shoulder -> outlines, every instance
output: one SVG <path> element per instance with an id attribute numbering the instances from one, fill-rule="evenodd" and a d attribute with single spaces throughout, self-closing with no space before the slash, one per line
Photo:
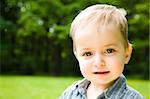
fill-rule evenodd
<path id="1" fill-rule="evenodd" d="M 60 99 L 66 99 L 67 96 L 68 98 L 69 99 L 70 96 L 71 98 L 71 94 L 75 92 L 76 88 L 76 86 L 79 84 L 76 84 L 80 81 L 77 81 L 75 82 L 64 90 L 64 91 L 59 98 Z"/>
<path id="2" fill-rule="evenodd" d="M 77 81 L 72 84 L 67 88 L 65 90 L 61 95 L 59 98 L 60 99 L 72 99 L 72 97 L 76 96 L 77 93 L 78 95 L 78 86 L 86 79 L 81 80 Z"/>
<path id="3" fill-rule="evenodd" d="M 125 94 L 126 99 L 144 99 L 144 97 L 137 91 L 128 85 L 127 84 L 125 92 L 126 96 Z"/>
<path id="4" fill-rule="evenodd" d="M 119 81 L 115 81 L 117 82 L 113 85 L 112 90 L 109 91 L 109 94 L 110 92 L 112 97 L 117 97 L 117 99 L 144 99 L 144 97 L 137 91 L 131 87 L 126 83 L 126 79 L 124 75 L 121 75 L 119 79 L 117 80 Z M 112 94 L 113 93 L 115 94 Z"/>

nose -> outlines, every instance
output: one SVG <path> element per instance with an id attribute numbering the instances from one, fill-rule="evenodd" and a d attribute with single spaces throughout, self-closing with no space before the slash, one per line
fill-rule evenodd
<path id="1" fill-rule="evenodd" d="M 97 54 L 94 59 L 94 61 L 93 65 L 96 67 L 100 67 L 105 66 L 105 61 L 103 56 L 98 54 Z"/>

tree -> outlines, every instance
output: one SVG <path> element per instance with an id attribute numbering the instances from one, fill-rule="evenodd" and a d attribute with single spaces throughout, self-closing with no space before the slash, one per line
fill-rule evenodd
<path id="1" fill-rule="evenodd" d="M 148 38 L 149 32 L 148 27 L 150 22 L 149 19 L 149 5 L 148 0 L 129 0 L 131 1 L 123 0 L 79 0 L 54 0 L 56 1 L 48 0 L 37 0 L 36 2 L 33 0 L 1 0 L 1 8 L 0 25 L 1 37 L 0 41 L 1 47 L 0 52 L 1 50 L 0 58 L 1 56 L 1 73 L 11 72 L 15 72 L 18 74 L 51 74 L 55 75 L 66 74 L 75 75 L 79 74 L 78 63 L 73 55 L 72 50 L 72 45 L 71 40 L 69 36 L 69 31 L 70 25 L 75 16 L 82 10 L 88 6 L 99 3 L 105 3 L 114 5 L 118 7 L 125 8 L 127 11 L 127 17 L 129 24 L 129 38 L 134 47 L 135 51 L 134 51 L 132 59 L 129 65 L 125 69 L 125 74 L 137 74 L 143 69 L 142 77 L 148 78 L 147 73 L 148 75 L 148 69 L 149 57 L 147 53 L 149 50 L 149 42 Z M 131 68 L 138 66 L 134 70 Z M 138 57 L 142 55 L 144 57 Z M 72 72 L 66 72 L 70 70 Z"/>

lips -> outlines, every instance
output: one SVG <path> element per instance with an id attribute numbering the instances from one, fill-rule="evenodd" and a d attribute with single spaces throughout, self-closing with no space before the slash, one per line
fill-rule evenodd
<path id="1" fill-rule="evenodd" d="M 97 71 L 99 72 L 94 72 L 94 74 L 107 74 L 111 71 Z"/>

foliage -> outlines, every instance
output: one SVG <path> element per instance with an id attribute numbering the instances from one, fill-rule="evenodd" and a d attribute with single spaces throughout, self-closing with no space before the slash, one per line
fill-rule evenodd
<path id="1" fill-rule="evenodd" d="M 72 50 L 72 42 L 69 36 L 68 37 L 70 25 L 74 17 L 83 9 L 90 5 L 98 3 L 104 3 L 116 5 L 117 7 L 121 7 L 126 9 L 128 13 L 127 17 L 129 24 L 129 38 L 135 49 L 132 59 L 130 62 L 129 66 L 126 67 L 125 72 L 130 75 L 133 74 L 138 74 L 142 71 L 142 77 L 148 78 L 148 69 L 149 57 L 147 53 L 149 52 L 149 31 L 148 29 L 150 21 L 149 18 L 149 5 L 148 0 L 129 0 L 131 1 L 123 0 L 87 0 L 89 1 L 81 0 L 37 0 L 36 2 L 33 0 L 0 0 L 1 4 L 0 29 L 0 33 L 1 37 L 0 42 L 0 58 L 1 74 L 30 74 L 28 75 L 34 74 L 38 74 L 69 75 L 80 75 L 79 70 L 77 66 L 77 61 L 73 55 Z M 132 69 L 135 65 L 137 68 Z"/>

